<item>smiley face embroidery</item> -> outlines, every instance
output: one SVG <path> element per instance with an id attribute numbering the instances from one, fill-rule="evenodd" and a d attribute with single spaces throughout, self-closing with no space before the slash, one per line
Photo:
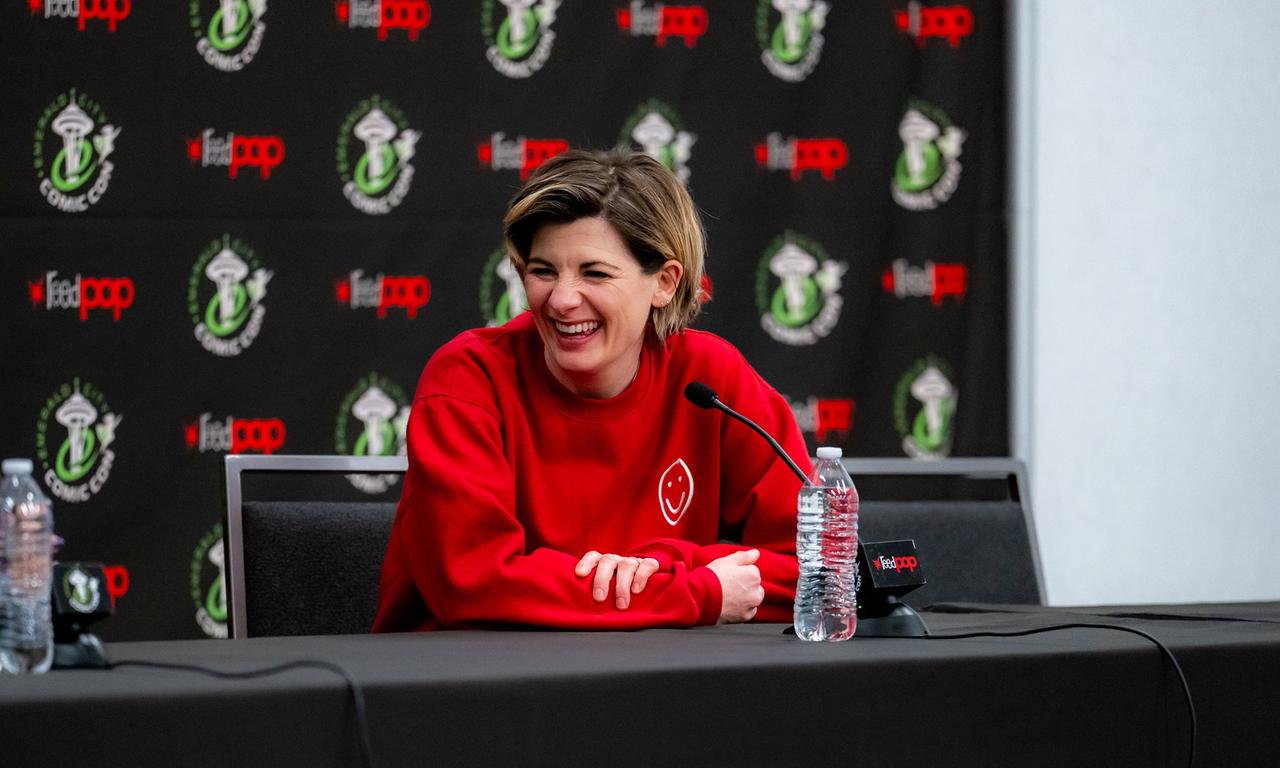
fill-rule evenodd
<path id="1" fill-rule="evenodd" d="M 677 459 L 664 472 L 659 480 L 658 493 L 660 508 L 665 519 L 670 525 L 675 526 L 690 506 L 694 491 L 694 484 L 692 474 L 683 459 Z"/>

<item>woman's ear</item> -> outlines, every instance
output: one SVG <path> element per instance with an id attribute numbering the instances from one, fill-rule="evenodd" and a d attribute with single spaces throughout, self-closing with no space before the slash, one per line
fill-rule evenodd
<path id="1" fill-rule="evenodd" d="M 677 261 L 669 258 L 656 273 L 657 283 L 652 299 L 652 307 L 666 307 L 673 299 L 683 274 L 683 266 Z"/>

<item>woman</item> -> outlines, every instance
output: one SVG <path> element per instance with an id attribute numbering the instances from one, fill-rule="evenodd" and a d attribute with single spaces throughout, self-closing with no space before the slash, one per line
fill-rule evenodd
<path id="1" fill-rule="evenodd" d="M 384 563 L 375 632 L 511 624 L 583 629 L 627 629 L 765 620 L 790 622 L 797 567 L 794 555 L 796 498 L 800 482 L 749 427 L 685 402 L 682 392 L 689 381 L 703 381 L 739 410 L 775 434 L 790 454 L 807 463 L 805 447 L 788 405 L 726 340 L 685 328 L 700 310 L 705 238 L 697 212 L 682 183 L 661 164 L 641 153 L 572 151 L 544 162 L 514 199 L 504 220 L 509 256 L 522 279 L 530 310 L 499 328 L 466 331 L 436 351 L 421 376 L 408 426 L 409 468 Z"/>

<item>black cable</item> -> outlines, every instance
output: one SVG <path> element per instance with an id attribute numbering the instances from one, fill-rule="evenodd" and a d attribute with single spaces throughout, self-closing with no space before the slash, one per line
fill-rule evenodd
<path id="1" fill-rule="evenodd" d="M 1173 653 L 1164 643 L 1154 636 L 1142 630 L 1118 625 L 1090 623 L 1071 623 L 1026 630 L 1003 632 L 984 631 L 951 635 L 926 635 L 916 639 L 939 640 L 948 640 L 985 637 L 1015 637 L 1077 628 L 1115 630 L 1140 636 L 1152 642 L 1170 662 L 1177 674 L 1184 693 L 1190 724 L 1190 744 L 1187 764 L 1190 768 L 1194 763 L 1197 729 L 1197 719 L 1190 689 L 1184 673 Z"/>
<path id="2" fill-rule="evenodd" d="M 314 668 L 333 672 L 345 680 L 351 695 L 361 747 L 361 757 L 364 768 L 372 768 L 371 745 L 368 729 L 363 690 L 353 676 L 344 668 L 334 663 L 322 660 L 302 659 L 260 669 L 237 672 L 230 672 L 188 664 L 134 660 L 123 660 L 110 663 L 109 669 L 130 666 L 194 672 L 221 679 L 242 680 L 268 676 L 302 668 Z"/>

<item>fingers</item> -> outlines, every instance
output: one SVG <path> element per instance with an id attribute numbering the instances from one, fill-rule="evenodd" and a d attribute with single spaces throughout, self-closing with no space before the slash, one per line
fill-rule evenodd
<path id="1" fill-rule="evenodd" d="M 629 605 L 633 579 L 640 562 L 635 558 L 620 558 L 616 569 L 615 584 L 615 605 L 620 610 L 625 610 Z"/>
<path id="2" fill-rule="evenodd" d="M 756 563 L 759 557 L 760 553 L 758 549 L 753 549 L 749 550 L 745 550 L 734 553 L 733 556 L 739 565 L 750 565 Z"/>
<path id="3" fill-rule="evenodd" d="M 656 573 L 659 567 L 658 561 L 654 558 L 642 558 L 632 582 L 632 592 L 637 594 L 643 591 L 648 581 L 649 577 Z"/>
<path id="4" fill-rule="evenodd" d="M 588 576 L 598 563 L 602 556 L 599 552 L 593 550 L 585 553 L 575 567 L 575 575 L 581 578 Z"/>
<path id="5" fill-rule="evenodd" d="M 598 602 L 603 602 L 609 590 L 609 586 L 620 559 L 617 555 L 609 554 L 601 557 L 596 567 L 593 589 L 593 599 Z"/>

